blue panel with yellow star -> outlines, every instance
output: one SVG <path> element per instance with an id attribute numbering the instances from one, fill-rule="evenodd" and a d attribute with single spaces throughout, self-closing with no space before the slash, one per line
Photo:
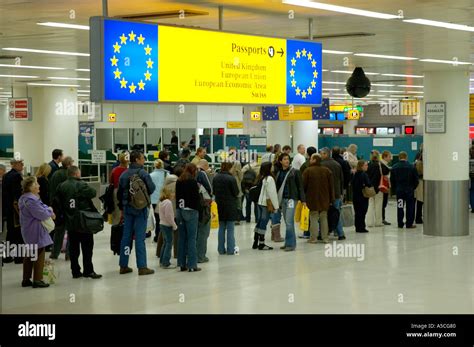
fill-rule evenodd
<path id="1" fill-rule="evenodd" d="M 104 96 L 106 101 L 131 101 L 154 102 L 158 102 L 158 26 L 154 24 L 137 23 L 112 20 L 104 20 Z"/>
<path id="2" fill-rule="evenodd" d="M 320 43 L 292 40 L 287 40 L 287 100 L 286 104 L 321 104 L 322 100 L 322 46 Z"/>

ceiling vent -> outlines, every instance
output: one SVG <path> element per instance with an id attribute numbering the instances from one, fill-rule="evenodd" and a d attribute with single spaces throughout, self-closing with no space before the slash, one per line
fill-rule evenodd
<path id="1" fill-rule="evenodd" d="M 134 14 L 129 14 L 117 16 L 115 18 L 125 19 L 130 20 L 136 20 L 147 21 L 164 19 L 171 18 L 176 18 L 201 16 L 205 16 L 209 15 L 209 12 L 192 10 L 187 9 L 178 10 L 157 12 L 150 13 Z"/>
<path id="2" fill-rule="evenodd" d="M 342 33 L 338 34 L 318 35 L 313 35 L 313 39 L 316 40 L 323 40 L 332 39 L 345 38 L 366 37 L 375 36 L 375 33 L 357 32 L 353 33 Z M 295 38 L 300 39 L 305 39 L 305 40 L 309 39 L 309 38 L 308 34 L 304 36 L 298 36 Z"/>
<path id="3" fill-rule="evenodd" d="M 15 55 L 16 56 L 12 55 L 0 55 L 0 60 L 14 60 L 19 57 L 21 58 L 21 56 Z"/>

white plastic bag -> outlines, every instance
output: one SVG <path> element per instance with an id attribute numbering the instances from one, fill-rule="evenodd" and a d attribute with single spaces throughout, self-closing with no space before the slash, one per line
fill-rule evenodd
<path id="1" fill-rule="evenodd" d="M 147 223 L 147 227 L 146 231 L 148 232 L 150 231 L 154 231 L 156 227 L 156 221 L 153 208 L 150 205 L 149 211 Z"/>

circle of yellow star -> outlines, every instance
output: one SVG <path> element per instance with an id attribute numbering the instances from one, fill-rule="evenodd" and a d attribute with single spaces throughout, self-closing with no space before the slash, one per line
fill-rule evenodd
<path id="1" fill-rule="evenodd" d="M 307 90 L 307 94 L 310 95 L 312 95 L 312 89 L 310 86 Z"/>
<path id="2" fill-rule="evenodd" d="M 139 83 L 138 82 L 139 90 L 144 90 L 144 87 L 146 83 L 144 83 L 141 79 Z"/>
<path id="3" fill-rule="evenodd" d="M 304 47 L 302 51 L 302 56 L 305 57 L 306 57 L 307 53 L 307 52 Z"/>
<path id="4" fill-rule="evenodd" d="M 296 87 L 296 82 L 297 84 L 296 80 L 293 79 L 291 82 L 292 87 Z"/>
<path id="5" fill-rule="evenodd" d="M 119 59 L 116 58 L 115 55 L 111 58 L 110 57 L 111 65 L 112 66 L 117 66 L 117 64 L 119 60 Z"/>
<path id="6" fill-rule="evenodd" d="M 312 60 L 312 54 L 310 51 L 307 55 L 308 60 Z"/>
<path id="7" fill-rule="evenodd" d="M 129 87 L 130 91 L 130 93 L 136 93 L 136 87 L 133 82 L 132 83 Z"/>
<path id="8" fill-rule="evenodd" d="M 120 80 L 121 88 L 121 89 L 124 88 L 128 87 L 127 86 L 128 81 L 126 81 L 123 77 L 121 81 Z"/>
<path id="9" fill-rule="evenodd" d="M 126 44 L 127 42 L 127 38 L 123 32 L 122 36 L 120 36 L 121 44 Z"/>
<path id="10" fill-rule="evenodd" d="M 296 95 L 300 95 L 301 90 L 298 86 L 295 91 L 296 93 Z"/>
<path id="11" fill-rule="evenodd" d="M 148 44 L 145 48 L 144 46 L 145 52 L 146 55 L 151 55 L 151 51 L 152 49 Z"/>
<path id="12" fill-rule="evenodd" d="M 129 35 L 128 33 L 128 35 L 130 39 L 130 41 L 135 41 L 136 34 L 133 32 L 133 29 Z"/>
<path id="13" fill-rule="evenodd" d="M 142 44 L 143 46 L 145 38 L 146 37 L 141 36 L 143 35 L 141 33 L 140 36 L 138 38 L 138 44 Z"/>
<path id="14" fill-rule="evenodd" d="M 120 53 L 120 49 L 121 47 L 118 43 L 117 41 L 114 46 L 113 44 L 114 52 L 115 53 Z"/>
<path id="15" fill-rule="evenodd" d="M 296 59 L 293 57 L 291 61 L 292 66 L 295 66 L 296 64 Z"/>
<path id="16" fill-rule="evenodd" d="M 145 80 L 151 80 L 151 78 L 152 74 L 147 70 L 145 74 L 144 72 Z"/>
<path id="17" fill-rule="evenodd" d="M 302 98 L 305 99 L 307 94 L 307 92 L 303 90 L 301 94 L 302 94 Z"/>
<path id="18" fill-rule="evenodd" d="M 296 50 L 296 57 L 299 58 L 300 58 L 301 54 L 302 53 L 298 50 L 297 52 Z"/>
<path id="19" fill-rule="evenodd" d="M 315 68 L 317 63 L 315 60 L 311 60 L 313 61 L 311 63 L 313 68 Z"/>
<path id="20" fill-rule="evenodd" d="M 114 79 L 120 79 L 122 73 L 118 68 L 113 72 L 115 76 L 114 75 Z"/>
<path id="21" fill-rule="evenodd" d="M 149 69 L 153 68 L 153 65 L 154 63 L 151 59 L 150 57 L 146 62 L 147 66 L 148 69 L 149 67 Z"/>
<path id="22" fill-rule="evenodd" d="M 316 86 L 316 82 L 313 80 L 312 79 L 311 85 L 314 89 Z"/>
<path id="23" fill-rule="evenodd" d="M 290 76 L 293 77 L 294 77 L 295 74 L 295 70 L 292 68 L 290 71 Z"/>
<path id="24" fill-rule="evenodd" d="M 313 71 L 313 76 L 314 78 L 318 78 L 318 72 L 317 71 Z"/>

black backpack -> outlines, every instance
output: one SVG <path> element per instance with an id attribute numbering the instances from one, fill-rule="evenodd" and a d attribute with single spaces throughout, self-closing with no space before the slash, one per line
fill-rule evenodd
<path id="1" fill-rule="evenodd" d="M 258 204 L 258 202 L 259 198 L 263 183 L 263 180 L 260 180 L 257 185 L 252 186 L 249 190 L 249 194 L 250 200 L 256 204 Z"/>
<path id="2" fill-rule="evenodd" d="M 252 186 L 254 186 L 257 175 L 255 171 L 251 168 L 250 163 L 249 165 L 249 169 L 243 174 L 242 183 L 241 181 L 242 190 L 246 191 L 251 189 Z"/>

